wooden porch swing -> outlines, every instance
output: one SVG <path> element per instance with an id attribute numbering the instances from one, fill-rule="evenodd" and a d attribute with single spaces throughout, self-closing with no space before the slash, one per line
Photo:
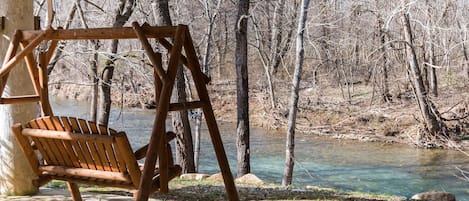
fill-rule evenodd
<path id="1" fill-rule="evenodd" d="M 163 193 L 168 192 L 168 181 L 180 173 L 179 166 L 173 165 L 167 142 L 172 138 L 171 133 L 166 131 L 165 122 L 169 111 L 175 111 L 202 108 L 215 152 L 223 178 L 229 200 L 239 200 L 211 104 L 206 86 L 208 78 L 202 73 L 187 25 L 158 27 L 145 25 L 141 26 L 134 21 L 132 27 L 114 28 L 73 29 L 68 30 L 47 28 L 47 30 L 31 30 L 27 31 L 17 30 L 13 36 L 2 67 L 0 71 L 0 94 L 3 94 L 8 78 L 9 72 L 21 61 L 25 59 L 35 94 L 10 97 L 0 97 L 0 104 L 19 104 L 33 102 L 39 102 L 42 117 L 23 125 L 17 124 L 12 128 L 26 156 L 37 176 L 35 184 L 39 186 L 44 185 L 52 179 L 66 180 L 74 200 L 82 200 L 76 183 L 88 183 L 109 186 L 115 186 L 134 190 L 134 200 L 148 200 L 150 193 L 159 189 Z M 149 144 L 134 153 L 130 147 L 127 137 L 124 132 L 118 132 L 101 125 L 72 117 L 54 117 L 48 96 L 48 82 L 47 67 L 60 40 L 94 40 L 98 39 L 139 39 L 143 46 L 149 59 L 154 67 L 155 89 L 155 95 L 157 104 L 156 115 Z M 180 66 L 185 66 L 191 73 L 200 100 L 178 103 L 171 103 L 170 99 L 175 82 L 176 72 Z M 154 51 L 147 38 L 153 38 L 170 53 L 169 61 L 166 68 L 163 67 L 161 54 Z M 39 52 L 36 60 L 33 51 L 41 44 L 49 45 L 47 51 Z M 147 156 L 142 171 L 137 164 L 137 159 Z M 34 150 L 38 151 L 43 159 L 39 160 Z M 158 157 L 158 168 L 155 169 Z"/>

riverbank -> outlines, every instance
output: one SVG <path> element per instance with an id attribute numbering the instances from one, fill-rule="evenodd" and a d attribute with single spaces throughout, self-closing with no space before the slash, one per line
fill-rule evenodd
<path id="1" fill-rule="evenodd" d="M 300 96 L 296 129 L 298 133 L 326 136 L 339 139 L 349 139 L 370 142 L 401 143 L 412 145 L 417 145 L 419 136 L 419 122 L 421 117 L 410 89 L 403 89 L 393 92 L 390 102 L 385 103 L 380 100 L 373 86 L 365 84 L 356 84 L 351 89 L 351 97 L 342 90 L 336 86 L 306 87 L 311 84 L 305 83 L 300 92 Z M 251 88 L 249 101 L 250 115 L 250 123 L 252 127 L 259 127 L 278 132 L 284 132 L 287 124 L 289 92 L 289 83 L 277 83 L 276 96 L 276 104 L 273 108 L 268 95 L 260 86 Z M 467 81 L 462 81 L 440 86 L 439 97 L 430 97 L 441 114 L 445 119 L 452 120 L 446 122 L 450 127 L 457 131 L 452 137 L 456 141 L 461 141 L 467 138 L 469 131 L 469 90 Z M 217 119 L 229 122 L 236 123 L 236 87 L 234 81 L 215 82 L 214 80 L 208 87 L 214 110 Z M 151 94 L 136 94 L 131 91 L 113 90 L 113 104 L 119 107 L 134 107 L 145 108 L 151 101 Z M 90 86 L 61 84 L 51 86 L 51 95 L 55 97 L 82 100 L 88 100 Z"/>
<path id="2" fill-rule="evenodd" d="M 405 198 L 387 195 L 375 195 L 360 193 L 349 193 L 336 191 L 331 189 L 311 188 L 307 189 L 301 188 L 294 188 L 288 189 L 273 184 L 257 185 L 237 184 L 240 200 L 302 200 L 351 201 L 384 201 L 405 200 Z M 222 182 L 203 180 L 191 180 L 175 179 L 169 183 L 170 187 L 170 192 L 164 195 L 157 193 L 153 194 L 150 199 L 152 201 L 192 201 L 198 200 L 203 201 L 212 201 L 227 200 Z M 47 188 L 42 188 L 38 194 L 33 196 L 0 196 L 0 200 L 19 201 L 33 201 L 72 200 L 66 188 L 65 182 L 54 182 L 50 183 Z M 121 189 L 97 187 L 93 186 L 82 186 L 80 189 L 84 200 L 116 201 L 132 200 L 132 195 L 127 191 Z"/>
<path id="3" fill-rule="evenodd" d="M 390 102 L 385 103 L 381 101 L 371 85 L 357 84 L 352 87 L 353 95 L 349 97 L 339 87 L 303 87 L 300 91 L 296 128 L 298 133 L 326 136 L 339 139 L 348 139 L 369 142 L 402 143 L 415 146 L 418 142 L 420 121 L 421 117 L 415 100 L 411 91 L 405 90 L 394 92 Z M 469 89 L 466 82 L 461 82 L 448 85 L 440 85 L 439 97 L 430 97 L 444 119 L 451 120 L 444 122 L 457 131 L 453 137 L 457 141 L 463 141 L 469 133 Z M 272 108 L 268 95 L 262 90 L 250 90 L 250 123 L 254 126 L 272 130 L 285 131 L 287 123 L 289 92 L 287 87 L 280 87 L 276 92 L 277 100 L 277 105 Z M 217 117 L 226 121 L 236 122 L 236 88 L 234 83 L 213 83 L 210 87 L 215 112 Z M 289 86 L 287 82 L 279 85 Z"/>

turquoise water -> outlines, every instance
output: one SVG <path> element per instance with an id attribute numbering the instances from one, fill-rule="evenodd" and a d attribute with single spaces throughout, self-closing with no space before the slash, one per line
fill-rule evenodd
<path id="1" fill-rule="evenodd" d="M 384 193 L 409 197 L 416 193 L 433 190 L 446 191 L 456 194 L 458 200 L 469 200 L 469 182 L 457 177 L 461 175 L 457 168 L 469 170 L 469 157 L 458 151 L 438 150 L 426 150 L 416 149 L 403 145 L 391 145 L 379 143 L 363 143 L 355 141 L 334 140 L 321 137 L 302 135 L 297 135 L 295 148 L 296 158 L 293 185 L 298 186 L 312 185 L 339 189 L 346 191 L 358 191 L 370 193 Z M 251 132 L 251 171 L 265 181 L 272 183 L 280 183 L 283 171 L 285 140 L 284 134 L 261 129 L 253 128 Z M 110 127 L 126 131 L 134 148 L 147 143 L 150 135 L 155 112 L 130 109 L 122 112 L 112 111 Z M 207 131 L 203 129 L 203 134 L 199 172 L 208 173 L 215 173 L 219 171 Z M 236 143 L 235 125 L 230 123 L 218 122 L 231 167 L 232 172 L 235 172 L 236 156 Z M 87 118 L 88 108 L 84 102 L 55 101 L 53 107 L 56 115 L 66 115 Z"/>

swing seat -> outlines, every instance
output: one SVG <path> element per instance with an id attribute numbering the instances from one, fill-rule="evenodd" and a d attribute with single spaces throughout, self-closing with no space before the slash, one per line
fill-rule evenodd
<path id="1" fill-rule="evenodd" d="M 43 117 L 32 120 L 24 125 L 15 124 L 12 129 L 20 146 L 37 177 L 32 183 L 38 187 L 46 184 L 52 180 L 65 180 L 74 201 L 82 200 L 77 183 L 123 188 L 133 190 L 135 196 L 140 184 L 142 170 L 136 161 L 145 157 L 147 146 L 142 147 L 134 153 L 124 132 L 119 132 L 93 122 L 71 117 Z M 176 136 L 171 132 L 163 137 L 166 142 L 159 153 L 166 153 L 165 157 L 159 154 L 159 160 L 166 160 L 167 169 L 155 167 L 151 184 L 143 184 L 151 186 L 151 192 L 167 187 L 167 181 L 181 174 L 181 167 L 173 164 L 171 148 L 168 142 Z"/>

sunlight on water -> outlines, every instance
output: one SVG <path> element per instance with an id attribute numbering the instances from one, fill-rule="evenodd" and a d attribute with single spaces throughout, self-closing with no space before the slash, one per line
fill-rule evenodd
<path id="1" fill-rule="evenodd" d="M 464 181 L 456 176 L 460 174 L 456 167 L 469 170 L 469 157 L 457 151 L 435 150 L 419 150 L 403 145 L 390 145 L 379 143 L 365 143 L 350 141 L 333 140 L 321 137 L 298 135 L 296 139 L 296 157 L 293 183 L 297 186 L 313 185 L 351 191 L 358 191 L 372 193 L 384 193 L 409 197 L 416 193 L 433 190 L 453 192 L 459 200 L 469 200 L 469 181 Z M 285 146 L 283 133 L 270 132 L 254 128 L 251 132 L 251 171 L 266 182 L 280 183 L 283 171 L 284 153 Z M 137 148 L 147 143 L 150 136 L 153 121 L 155 117 L 154 111 L 144 111 L 132 109 L 121 112 L 117 110 L 112 112 L 110 127 L 127 132 L 133 148 Z M 235 124 L 218 122 L 231 167 L 232 172 L 235 173 L 236 157 L 236 132 Z M 203 130 L 203 139 L 201 151 L 200 172 L 210 174 L 219 172 L 207 130 Z M 55 114 L 86 118 L 89 110 L 86 103 L 69 101 L 54 101 L 53 106 Z"/>

